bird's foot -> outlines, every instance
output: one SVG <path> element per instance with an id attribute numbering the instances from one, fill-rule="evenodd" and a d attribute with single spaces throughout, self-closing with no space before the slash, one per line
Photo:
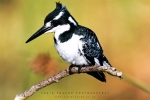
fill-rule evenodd
<path id="1" fill-rule="evenodd" d="M 80 71 L 82 67 L 83 66 L 78 65 L 77 68 L 78 66 L 78 72 L 80 75 Z"/>
<path id="2" fill-rule="evenodd" d="M 78 66 L 78 73 L 82 73 L 80 71 L 82 67 L 87 67 L 84 65 L 70 65 L 69 68 L 69 74 L 72 75 L 74 73 L 71 72 L 71 68 L 76 66 L 77 68 Z"/>
<path id="3" fill-rule="evenodd" d="M 86 67 L 86 65 L 75 65 L 78 67 L 78 71 L 79 75 L 81 72 L 80 72 L 82 67 Z"/>
<path id="4" fill-rule="evenodd" d="M 72 75 L 73 74 L 71 70 L 72 68 L 73 66 L 74 68 L 74 65 L 70 65 L 69 68 L 69 74 Z"/>

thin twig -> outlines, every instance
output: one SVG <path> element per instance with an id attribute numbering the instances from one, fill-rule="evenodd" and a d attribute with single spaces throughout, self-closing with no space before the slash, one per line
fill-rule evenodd
<path id="1" fill-rule="evenodd" d="M 28 97 L 32 95 L 39 90 L 53 83 L 57 82 L 61 79 L 65 77 L 70 75 L 69 73 L 69 69 L 66 69 L 62 71 L 53 76 L 46 79 L 37 84 L 36 84 L 30 88 L 31 89 L 25 91 L 24 93 L 16 95 L 15 99 L 13 100 L 24 100 L 28 98 Z M 83 73 L 97 71 L 101 71 L 106 72 L 111 75 L 114 76 L 118 77 L 122 79 L 123 78 L 122 73 L 123 72 L 119 72 L 115 69 L 117 68 L 112 67 L 100 66 L 95 65 L 95 66 L 82 67 L 80 71 L 80 73 Z M 71 69 L 71 73 L 73 74 L 78 73 L 78 67 L 72 67 Z"/>

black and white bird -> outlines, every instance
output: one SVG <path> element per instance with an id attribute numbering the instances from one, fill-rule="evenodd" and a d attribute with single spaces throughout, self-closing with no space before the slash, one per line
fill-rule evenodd
<path id="1" fill-rule="evenodd" d="M 56 8 L 52 12 L 47 15 L 44 21 L 44 25 L 34 34 L 25 42 L 27 43 L 39 36 L 45 33 L 50 33 L 54 32 L 54 37 L 55 47 L 60 56 L 66 61 L 72 64 L 71 65 L 70 67 L 75 66 L 82 67 L 95 65 L 96 64 L 102 66 L 106 66 L 111 67 L 111 66 L 106 57 L 104 56 L 102 48 L 94 32 L 90 29 L 86 27 L 79 25 L 77 21 L 74 18 L 69 12 L 65 6 L 58 2 L 56 2 Z M 89 72 L 86 74 L 88 74 L 103 82 L 106 82 L 106 80 L 105 76 L 103 72 Z"/>

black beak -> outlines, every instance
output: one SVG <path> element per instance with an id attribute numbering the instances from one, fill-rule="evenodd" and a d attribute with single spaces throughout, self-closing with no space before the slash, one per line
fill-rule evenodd
<path id="1" fill-rule="evenodd" d="M 42 26 L 44 27 L 42 27 L 34 34 L 25 42 L 27 43 L 31 41 L 39 36 L 43 34 L 52 28 L 48 27 Z"/>

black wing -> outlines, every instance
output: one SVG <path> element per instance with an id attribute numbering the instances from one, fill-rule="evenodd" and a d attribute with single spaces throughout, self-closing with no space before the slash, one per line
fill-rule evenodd
<path id="1" fill-rule="evenodd" d="M 77 33 L 75 34 L 81 35 L 84 37 L 80 39 L 82 42 L 82 47 L 81 49 L 83 50 L 80 50 L 82 55 L 88 60 L 90 66 L 91 65 L 95 65 L 95 63 L 99 65 L 103 65 L 103 56 L 104 58 L 102 47 L 101 47 L 97 38 L 94 32 L 91 30 L 85 27 L 81 26 L 80 27 Z M 103 82 L 106 82 L 105 76 L 103 72 L 88 72 L 87 74 L 91 75 L 99 80 Z"/>
<path id="2" fill-rule="evenodd" d="M 85 27 L 81 26 L 80 26 L 75 33 L 76 34 L 81 35 L 83 38 L 80 39 L 82 43 L 82 47 L 80 48 L 81 54 L 85 56 L 88 61 L 90 65 L 95 65 L 96 62 L 98 65 L 103 65 L 103 55 L 104 57 L 103 52 L 102 47 L 101 47 L 99 42 L 94 32 L 91 30 Z"/>

